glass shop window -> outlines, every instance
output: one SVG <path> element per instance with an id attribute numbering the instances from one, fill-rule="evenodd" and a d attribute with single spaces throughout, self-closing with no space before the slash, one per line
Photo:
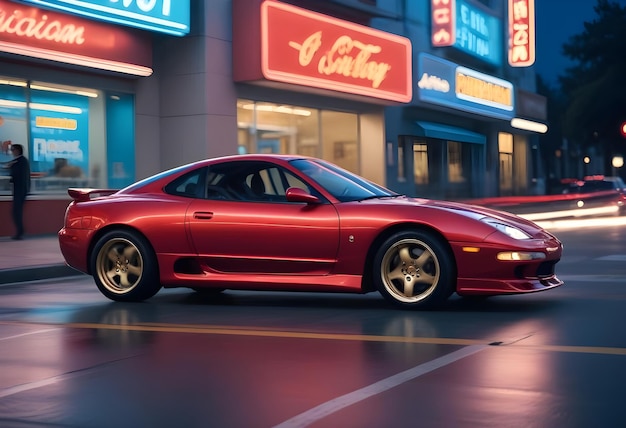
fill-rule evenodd
<path id="1" fill-rule="evenodd" d="M 68 187 L 106 187 L 106 166 L 102 161 L 106 159 L 104 126 L 105 118 L 105 110 L 102 92 L 97 90 L 59 85 L 0 76 L 0 162 L 6 162 L 11 159 L 10 148 L 11 144 L 21 144 L 24 148 L 24 154 L 29 160 L 31 168 L 31 193 L 65 193 Z M 0 194 L 10 194 L 11 190 L 7 178 L 8 172 L 0 169 Z"/>
<path id="2" fill-rule="evenodd" d="M 296 154 L 321 158 L 328 160 L 354 172 L 359 173 L 358 114 L 341 112 L 292 105 L 288 105 L 240 99 L 237 103 L 238 137 L 239 153 L 269 153 Z"/>
<path id="3" fill-rule="evenodd" d="M 499 163 L 499 185 L 500 195 L 506 196 L 513 194 L 513 135 L 508 133 L 502 133 L 498 133 Z"/>
<path id="4" fill-rule="evenodd" d="M 448 170 L 448 181 L 445 193 L 446 198 L 457 198 L 468 197 L 472 195 L 472 167 L 473 161 L 476 157 L 476 149 L 475 145 L 467 143 L 462 143 L 454 141 L 447 141 L 447 148 Z"/>
<path id="5" fill-rule="evenodd" d="M 414 141 L 413 146 L 413 150 L 414 180 L 417 185 L 425 185 L 429 184 L 428 154 L 427 146 L 426 142 Z"/>

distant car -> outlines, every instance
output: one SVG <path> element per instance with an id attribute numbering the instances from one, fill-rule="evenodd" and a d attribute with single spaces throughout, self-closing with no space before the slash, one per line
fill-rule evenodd
<path id="1" fill-rule="evenodd" d="M 365 293 L 377 291 L 389 301 L 402 308 L 423 308 L 443 303 L 453 292 L 466 296 L 538 292 L 564 284 L 555 274 L 555 266 L 562 256 L 562 243 L 554 236 L 533 223 L 511 214 L 472 205 L 406 197 L 384 188 L 328 162 L 315 158 L 285 155 L 239 155 L 200 161 L 166 171 L 119 190 L 69 188 L 68 193 L 73 199 L 67 209 L 63 226 L 58 235 L 61 250 L 69 266 L 92 275 L 101 294 L 115 301 L 140 301 L 152 297 L 162 287 L 188 287 L 207 295 L 225 290 L 266 290 Z"/>
<path id="2" fill-rule="evenodd" d="M 580 200 L 584 202 L 584 207 L 605 207 L 612 208 L 613 212 L 618 215 L 626 215 L 626 186 L 621 177 L 615 176 L 594 175 L 592 176 L 586 176 L 567 189 L 564 193 L 581 195 Z"/>

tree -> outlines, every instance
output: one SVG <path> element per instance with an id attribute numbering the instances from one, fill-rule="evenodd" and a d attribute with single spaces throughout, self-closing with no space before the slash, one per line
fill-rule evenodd
<path id="1" fill-rule="evenodd" d="M 584 31 L 571 37 L 563 46 L 563 54 L 571 59 L 577 64 L 565 70 L 565 75 L 559 77 L 559 84 L 568 103 L 562 117 L 563 133 L 566 138 L 577 143 L 583 148 L 595 147 L 599 153 L 605 153 L 605 172 L 610 171 L 610 159 L 613 155 L 626 152 L 626 141 L 620 133 L 620 124 L 626 121 L 626 50 L 626 8 L 608 0 L 598 0 L 594 10 L 598 16 L 592 20 L 584 23 Z"/>

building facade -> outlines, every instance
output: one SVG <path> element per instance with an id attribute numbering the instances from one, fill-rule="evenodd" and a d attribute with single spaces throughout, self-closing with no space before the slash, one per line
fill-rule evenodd
<path id="1" fill-rule="evenodd" d="M 140 0 L 121 2 L 97 0 L 80 2 L 74 9 L 62 1 L 0 1 L 0 163 L 10 160 L 8 148 L 12 143 L 23 143 L 32 168 L 32 191 L 26 206 L 27 233 L 53 233 L 60 229 L 70 187 L 119 188 L 157 172 L 203 158 L 247 152 L 290 153 L 322 157 L 399 192 L 415 196 L 455 199 L 541 192 L 540 160 L 536 148 L 537 131 L 517 128 L 516 122 L 545 126 L 545 100 L 534 93 L 532 0 L 338 0 L 334 1 L 216 0 Z M 10 184 L 0 171 L 0 215 L 10 219 Z M 0 226 L 0 237 L 13 234 L 9 221 Z"/>

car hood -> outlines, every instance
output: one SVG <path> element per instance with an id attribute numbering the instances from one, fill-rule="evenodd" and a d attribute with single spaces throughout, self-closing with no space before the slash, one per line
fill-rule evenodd
<path id="1" fill-rule="evenodd" d="M 506 224 L 513 225 L 526 231 L 532 233 L 543 229 L 531 221 L 523 218 L 511 213 L 476 205 L 466 203 L 410 197 L 403 196 L 401 197 L 385 198 L 362 201 L 362 203 L 371 203 L 388 204 L 400 206 L 412 206 L 442 210 L 460 215 L 477 220 L 487 217 L 496 219 Z"/>

